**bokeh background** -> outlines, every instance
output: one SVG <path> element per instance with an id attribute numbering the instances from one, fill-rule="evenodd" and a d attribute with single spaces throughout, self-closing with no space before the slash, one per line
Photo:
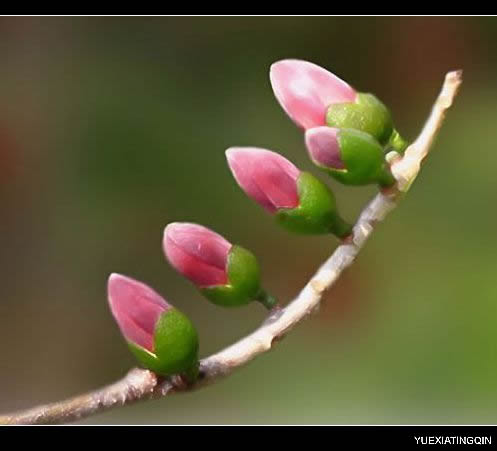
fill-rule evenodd
<path id="1" fill-rule="evenodd" d="M 278 347 L 220 383 L 198 392 L 122 408 L 88 419 L 83 423 L 212 424 L 327 424 L 496 423 L 497 410 L 497 18 L 303 17 L 133 17 L 123 18 L 3 17 L 0 21 L 0 407 L 2 413 L 64 398 L 113 382 L 135 364 L 109 312 L 106 297 L 106 280 L 110 272 L 120 272 L 148 283 L 191 317 L 200 332 L 203 357 L 251 332 L 264 318 L 264 308 L 255 304 L 239 310 L 225 310 L 208 303 L 166 263 L 161 248 L 162 229 L 168 222 L 182 220 L 200 223 L 253 250 L 263 265 L 265 286 L 286 302 L 294 296 L 338 243 L 333 237 L 296 237 L 277 227 L 270 218 L 238 189 L 225 163 L 224 150 L 231 145 L 255 145 L 279 151 L 300 167 L 322 177 L 307 159 L 302 137 L 274 99 L 268 79 L 269 64 L 286 57 L 308 59 L 329 69 L 362 91 L 374 92 L 392 109 L 398 129 L 410 140 L 417 135 L 448 70 L 464 68 L 464 84 L 426 165 L 405 201 L 377 230 L 355 264 L 328 294 L 320 313 L 294 330 Z M 352 221 L 375 192 L 375 187 L 345 188 L 330 180 L 344 216 Z"/>

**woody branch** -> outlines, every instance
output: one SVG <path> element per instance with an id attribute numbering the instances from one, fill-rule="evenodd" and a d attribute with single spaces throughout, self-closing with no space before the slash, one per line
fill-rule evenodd
<path id="1" fill-rule="evenodd" d="M 140 400 L 152 399 L 196 389 L 218 381 L 270 349 L 299 323 L 319 308 L 324 292 L 331 288 L 345 269 L 352 264 L 377 225 L 393 210 L 416 178 L 424 161 L 443 122 L 447 111 L 452 104 L 462 82 L 462 70 L 447 73 L 440 93 L 424 126 L 418 137 L 407 149 L 402 157 L 395 153 L 387 155 L 392 172 L 397 182 L 394 187 L 384 190 L 377 194 L 363 210 L 353 229 L 352 235 L 344 241 L 322 265 L 294 300 L 281 310 L 274 310 L 259 328 L 249 335 L 221 351 L 200 361 L 200 375 L 196 382 L 190 385 L 184 383 L 180 377 L 162 378 L 147 370 L 134 368 L 122 379 L 101 389 L 66 400 L 29 409 L 21 412 L 0 416 L 0 424 L 50 424 L 71 422 L 100 413 L 115 407 L 127 405 Z"/>

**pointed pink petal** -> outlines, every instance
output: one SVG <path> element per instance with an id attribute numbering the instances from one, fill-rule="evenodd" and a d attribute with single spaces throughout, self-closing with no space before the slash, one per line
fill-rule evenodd
<path id="1" fill-rule="evenodd" d="M 330 72 L 315 64 L 300 60 L 287 59 L 274 63 L 270 70 L 270 79 L 274 93 L 281 106 L 293 121 L 300 127 L 304 129 L 325 125 L 326 110 L 333 103 L 354 102 L 357 95 L 356 91 L 345 82 Z"/>
<path id="2" fill-rule="evenodd" d="M 109 277 L 108 284 L 108 299 L 111 310 L 114 316 L 122 333 L 127 340 L 136 344 L 152 352 L 154 347 L 154 333 L 156 324 L 161 314 L 171 308 L 171 307 L 161 296 L 145 284 L 119 274 L 114 273 Z"/>
<path id="3" fill-rule="evenodd" d="M 307 130 L 305 134 L 305 140 L 308 151 L 312 160 L 317 164 L 325 167 L 337 169 L 343 169 L 346 168 L 341 158 L 340 149 L 338 139 L 338 129 L 325 126 L 321 127 L 318 127 Z"/>
<path id="4" fill-rule="evenodd" d="M 167 258 L 174 268 L 194 283 L 201 287 L 211 286 L 228 283 L 226 268 L 228 254 L 232 246 L 224 237 L 200 225 L 188 223 L 172 223 L 167 226 L 164 232 L 163 248 Z"/>
<path id="5" fill-rule="evenodd" d="M 253 199 L 271 213 L 275 213 L 280 208 L 295 208 L 299 203 L 296 181 L 300 174 L 300 170 L 289 161 L 277 153 L 264 149 L 252 147 L 232 147 L 225 152 L 229 166 L 237 182 L 247 195 Z"/>

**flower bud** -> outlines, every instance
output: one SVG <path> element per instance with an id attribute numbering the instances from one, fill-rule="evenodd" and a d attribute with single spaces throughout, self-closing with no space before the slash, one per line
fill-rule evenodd
<path id="1" fill-rule="evenodd" d="M 220 235 L 200 225 L 189 223 L 171 223 L 164 230 L 163 248 L 166 256 L 171 265 L 184 276 L 194 283 L 201 293 L 215 304 L 227 307 L 234 307 L 244 305 L 254 300 L 258 300 L 268 308 L 272 308 L 277 301 L 260 288 L 260 269 L 256 258 L 251 252 L 238 245 L 233 245 Z"/>
<path id="2" fill-rule="evenodd" d="M 306 61 L 289 59 L 276 62 L 270 68 L 270 78 L 275 96 L 287 114 L 297 125 L 305 130 L 316 127 L 327 125 L 331 127 L 356 129 L 371 134 L 383 146 L 387 145 L 402 153 L 407 146 L 407 142 L 403 140 L 394 128 L 392 117 L 385 105 L 372 94 L 357 92 L 345 82 L 325 69 L 317 65 Z"/>
<path id="3" fill-rule="evenodd" d="M 306 145 L 310 156 L 313 162 L 343 184 L 350 185 L 362 185 L 377 183 L 383 186 L 390 186 L 396 182 L 385 160 L 383 149 L 379 143 L 369 134 L 353 129 L 338 129 L 324 126 L 307 130 L 305 136 Z"/>
<path id="4" fill-rule="evenodd" d="M 326 125 L 326 113 L 329 106 L 336 103 L 353 102 L 357 99 L 357 92 L 345 82 L 325 69 L 315 64 L 301 60 L 287 59 L 272 64 L 270 71 L 270 80 L 275 96 L 286 113 L 298 126 L 304 129 Z"/>
<path id="5" fill-rule="evenodd" d="M 108 280 L 108 299 L 111 311 L 118 325 L 132 352 L 144 367 L 164 376 L 183 373 L 191 382 L 196 378 L 198 371 L 198 336 L 195 328 L 189 319 L 181 312 L 169 304 L 157 293 L 145 284 L 119 274 L 111 274 Z"/>
<path id="6" fill-rule="evenodd" d="M 302 172 L 289 161 L 277 153 L 265 149 L 249 147 L 229 148 L 226 152 L 228 164 L 238 185 L 244 190 L 246 194 L 262 206 L 270 213 L 275 215 L 277 222 L 291 231 L 302 234 L 316 234 L 333 233 L 342 239 L 351 233 L 351 226 L 344 221 L 338 214 L 334 195 L 329 188 L 308 172 Z"/>

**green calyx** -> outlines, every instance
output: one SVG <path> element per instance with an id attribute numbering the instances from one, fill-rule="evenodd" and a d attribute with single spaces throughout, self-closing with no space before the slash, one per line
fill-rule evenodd
<path id="1" fill-rule="evenodd" d="M 373 95 L 364 93 L 358 93 L 355 103 L 344 103 L 332 104 L 328 109 L 326 116 L 326 122 L 330 127 L 354 129 L 362 131 L 371 135 L 382 145 L 387 144 L 393 132 L 393 121 L 390 113 L 386 106 Z"/>
<path id="2" fill-rule="evenodd" d="M 321 234 L 332 233 L 341 238 L 348 236 L 352 230 L 352 226 L 344 221 L 338 214 L 335 198 L 331 190 L 323 183 L 311 174 L 306 172 L 302 172 L 297 181 L 297 186 L 300 203 L 299 206 L 292 209 L 280 209 L 276 214 L 276 219 L 278 223 L 292 232 L 300 234 Z"/>
<path id="3" fill-rule="evenodd" d="M 162 376 L 168 376 L 176 374 L 181 374 L 185 376 L 189 382 L 194 382 L 198 375 L 198 351 L 199 345 L 197 332 L 191 321 L 185 315 L 175 308 L 171 308 L 160 316 L 155 328 L 154 339 L 154 352 L 149 351 L 133 343 L 127 342 L 131 351 L 144 367 Z"/>
<path id="4" fill-rule="evenodd" d="M 328 126 L 332 127 L 348 129 L 355 129 L 369 134 L 375 138 L 383 147 L 390 147 L 400 153 L 403 153 L 408 144 L 398 133 L 394 127 L 393 120 L 389 110 L 376 96 L 368 93 L 358 93 L 356 101 L 352 103 L 341 103 L 333 104 L 328 108 L 326 116 L 326 122 Z"/>
<path id="5" fill-rule="evenodd" d="M 266 305 L 260 283 L 260 269 L 256 257 L 248 250 L 240 246 L 234 245 L 231 249 L 228 255 L 227 268 L 228 284 L 202 288 L 200 290 L 205 297 L 215 304 L 225 307 L 235 307 L 247 304 L 254 300 L 259 300 Z"/>
<path id="6" fill-rule="evenodd" d="M 385 187 L 393 185 L 395 181 L 386 162 L 383 149 L 379 143 L 370 135 L 364 132 L 352 129 L 343 129 L 338 132 L 337 136 L 340 152 L 341 159 L 346 169 L 337 169 L 320 166 L 338 181 L 347 185 L 363 185 L 377 183 L 381 186 Z"/>

